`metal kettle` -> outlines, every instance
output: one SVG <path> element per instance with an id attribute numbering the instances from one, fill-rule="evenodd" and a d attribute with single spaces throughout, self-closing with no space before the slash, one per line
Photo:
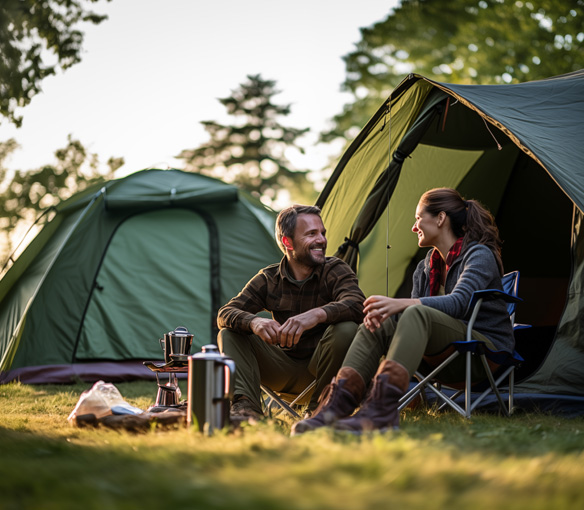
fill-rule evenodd
<path id="1" fill-rule="evenodd" d="M 179 326 L 173 331 L 164 334 L 163 338 L 159 339 L 164 355 L 165 362 L 168 363 L 172 360 L 171 356 L 185 356 L 190 354 L 190 352 L 194 336 L 193 334 L 189 332 L 187 328 L 183 326 Z"/>
<path id="2" fill-rule="evenodd" d="M 211 435 L 215 429 L 221 429 L 229 425 L 229 414 L 230 402 L 233 397 L 235 368 L 235 361 L 220 353 L 217 346 L 210 344 L 202 347 L 202 351 L 189 357 L 188 362 L 188 391 L 187 422 L 189 426 L 196 424 L 201 432 Z"/>

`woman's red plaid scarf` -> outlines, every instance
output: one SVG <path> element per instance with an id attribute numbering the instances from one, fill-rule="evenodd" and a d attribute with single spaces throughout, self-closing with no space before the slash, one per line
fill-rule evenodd
<path id="1" fill-rule="evenodd" d="M 445 265 L 440 253 L 437 249 L 434 249 L 430 260 L 430 271 L 429 276 L 430 296 L 435 296 L 439 294 L 443 271 L 447 273 L 448 269 L 460 254 L 462 246 L 463 238 L 461 236 L 450 249 L 447 255 Z"/>

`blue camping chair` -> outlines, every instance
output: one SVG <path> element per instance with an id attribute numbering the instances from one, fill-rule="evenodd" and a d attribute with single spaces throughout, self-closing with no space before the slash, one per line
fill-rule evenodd
<path id="1" fill-rule="evenodd" d="M 490 351 L 482 341 L 471 339 L 471 333 L 483 302 L 488 300 L 501 299 L 506 300 L 509 316 L 515 330 L 530 326 L 514 324 L 516 303 L 523 301 L 517 295 L 519 275 L 519 271 L 514 271 L 503 276 L 502 280 L 503 290 L 491 289 L 476 291 L 471 298 L 468 309 L 471 315 L 468 325 L 466 340 L 452 342 L 453 352 L 427 375 L 416 373 L 416 378 L 420 381 L 400 399 L 399 410 L 403 409 L 415 398 L 420 396 L 424 399 L 426 390 L 433 392 L 442 403 L 440 409 L 448 405 L 465 417 L 470 418 L 472 412 L 489 394 L 494 393 L 500 408 L 507 417 L 513 413 L 514 370 L 524 360 L 517 352 L 509 353 L 496 352 Z M 458 390 L 449 395 L 443 390 L 443 386 L 440 382 L 440 372 L 456 358 L 461 355 L 466 355 L 466 370 L 464 384 L 464 389 Z M 471 364 L 472 356 L 479 356 L 487 376 L 487 380 L 473 386 L 471 378 Z M 500 390 L 505 380 L 508 380 L 508 405 L 504 403 Z M 464 393 L 464 408 L 455 401 Z M 499 366 L 493 373 L 489 365 L 489 361 Z M 473 393 L 477 396 L 473 400 Z M 444 383 L 444 388 L 449 386 Z"/>

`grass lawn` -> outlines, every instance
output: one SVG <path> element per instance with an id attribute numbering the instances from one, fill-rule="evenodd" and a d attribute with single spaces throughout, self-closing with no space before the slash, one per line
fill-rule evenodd
<path id="1" fill-rule="evenodd" d="M 420 410 L 402 413 L 401 431 L 362 437 L 346 436 L 325 430 L 290 438 L 291 421 L 281 419 L 207 437 L 184 427 L 164 429 L 154 427 L 142 434 L 108 429 L 71 427 L 66 419 L 89 384 L 33 386 L 10 383 L 0 387 L 0 510 L 135 509 L 351 509 L 504 509 L 555 510 L 584 508 L 584 418 L 566 419 L 540 414 L 517 414 L 510 418 L 480 414 L 468 421 L 452 412 L 440 414 Z M 126 401 L 144 410 L 152 404 L 157 390 L 154 381 L 115 384 Z"/>

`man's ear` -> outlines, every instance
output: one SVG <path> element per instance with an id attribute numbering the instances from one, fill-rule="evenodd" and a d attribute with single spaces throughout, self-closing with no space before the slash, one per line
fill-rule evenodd
<path id="1" fill-rule="evenodd" d="M 289 237 L 283 236 L 282 239 L 282 243 L 286 249 L 291 250 L 293 250 L 293 246 L 292 245 L 291 240 Z"/>

